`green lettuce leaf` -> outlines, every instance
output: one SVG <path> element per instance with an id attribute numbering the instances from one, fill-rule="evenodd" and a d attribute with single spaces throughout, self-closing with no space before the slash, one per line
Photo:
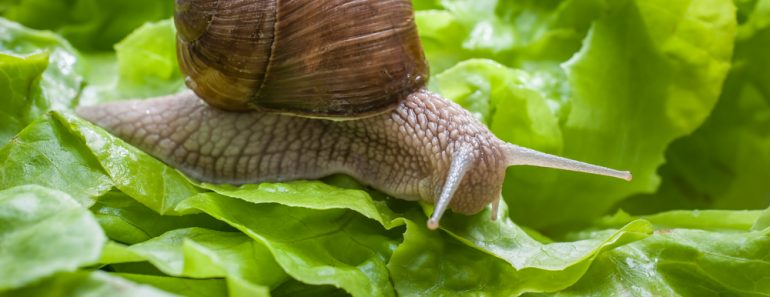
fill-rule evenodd
<path id="1" fill-rule="evenodd" d="M 670 295 L 697 296 L 733 295 L 738 296 L 766 296 L 770 290 L 767 280 L 770 270 L 770 228 L 751 230 L 751 224 L 718 226 L 728 219 L 744 217 L 744 221 L 758 217 L 759 212 L 731 211 L 714 211 L 710 213 L 702 211 L 673 211 L 646 217 L 657 226 L 655 234 L 642 240 L 631 243 L 600 255 L 582 279 L 572 287 L 555 295 L 562 296 L 611 295 L 620 288 L 624 288 L 628 294 L 635 296 L 666 296 Z M 616 215 L 612 218 L 606 218 L 602 223 L 609 225 L 621 223 L 626 220 L 627 215 Z M 583 231 L 570 237 L 576 239 L 611 231 L 611 229 L 592 232 Z"/>
<path id="2" fill-rule="evenodd" d="M 347 209 L 355 211 L 364 216 L 378 222 L 387 229 L 403 225 L 403 219 L 389 208 L 384 201 L 373 200 L 369 193 L 361 190 L 342 188 L 315 181 L 296 181 L 285 183 L 272 183 L 250 184 L 239 186 L 203 184 L 202 186 L 224 196 L 241 199 L 255 204 L 270 203 L 276 203 L 288 206 L 321 210 L 332 209 Z M 324 197 L 319 200 L 319 196 Z"/>
<path id="3" fill-rule="evenodd" d="M 472 58 L 489 58 L 508 66 L 520 67 L 537 72 L 541 66 L 551 67 L 567 60 L 581 47 L 581 42 L 586 35 L 592 22 L 608 9 L 613 2 L 593 0 L 541 1 L 536 0 L 518 1 L 476 0 L 444 0 L 440 1 L 415 1 L 417 8 L 428 8 L 433 10 L 417 11 L 416 16 L 421 39 L 433 72 L 438 73 L 465 59 Z"/>
<path id="4" fill-rule="evenodd" d="M 140 0 L 113 0 L 109 1 L 89 0 L 56 1 L 40 0 L 20 0 L 13 3 L 0 4 L 0 7 L 5 6 L 2 12 L 5 17 L 35 29 L 42 29 L 53 30 L 67 39 L 79 49 L 89 51 L 108 51 L 112 49 L 113 45 L 122 39 L 136 28 L 149 21 L 157 21 L 172 16 L 174 1 Z"/>
<path id="5" fill-rule="evenodd" d="M 180 91 L 184 88 L 183 78 L 176 59 L 176 30 L 171 19 L 153 23 L 147 23 L 137 29 L 115 45 L 115 57 L 107 56 L 107 61 L 99 60 L 100 56 L 91 56 L 91 61 L 101 67 L 93 69 L 88 77 L 96 80 L 84 90 L 82 100 L 86 104 L 91 104 L 129 98 L 143 98 L 171 94 Z"/>
<path id="6" fill-rule="evenodd" d="M 600 215 L 630 194 L 655 190 L 659 182 L 656 170 L 663 161 L 663 152 L 671 141 L 693 131 L 707 116 L 715 103 L 728 69 L 735 29 L 734 9 L 731 1 L 681 2 L 661 1 L 626 1 L 593 24 L 582 49 L 564 65 L 572 91 L 570 114 L 561 125 L 564 147 L 561 155 L 606 166 L 631 170 L 635 180 L 629 184 L 606 178 L 542 169 L 527 168 L 517 169 L 519 179 L 506 183 L 503 195 L 513 206 L 512 215 L 523 223 L 536 227 L 554 226 L 584 221 Z M 543 215 L 543 209 L 548 209 L 547 215 Z"/>
<path id="7" fill-rule="evenodd" d="M 770 1 L 762 0 L 756 2 L 747 19 L 739 28 L 735 43 L 735 53 L 733 57 L 733 65 L 726 81 L 717 105 L 708 120 L 691 135 L 673 143 L 666 153 L 667 164 L 659 170 L 663 181 L 657 192 L 653 194 L 633 196 L 618 206 L 637 215 L 672 209 L 710 208 L 729 209 L 764 209 L 770 204 L 770 184 L 766 181 L 770 165 L 770 79 L 767 69 L 770 65 L 770 57 L 764 51 L 770 47 Z"/>
<path id="8" fill-rule="evenodd" d="M 276 287 L 285 279 L 286 275 L 265 247 L 239 232 L 223 232 L 200 228 L 186 228 L 173 230 L 147 241 L 127 247 L 115 247 L 105 250 L 106 254 L 103 258 L 103 264 L 111 264 L 123 262 L 134 262 L 145 260 L 151 263 L 161 271 L 170 276 L 204 279 L 215 278 L 226 278 L 227 288 L 231 295 L 246 296 L 267 295 L 270 287 Z"/>
<path id="9" fill-rule="evenodd" d="M 766 296 L 770 289 L 766 278 L 770 271 L 770 262 L 766 261 L 770 253 L 769 230 L 737 234 L 709 232 L 694 230 L 677 229 L 660 233 L 636 244 L 619 248 L 603 255 L 578 284 L 568 290 L 557 295 L 562 296 L 611 295 L 619 288 L 630 288 L 630 294 L 640 296 L 646 295 L 659 296 L 671 295 L 698 296 L 732 295 L 737 296 Z"/>
<path id="10" fill-rule="evenodd" d="M 752 227 L 753 230 L 761 230 L 770 227 L 770 208 L 767 208 L 759 214 L 759 216 Z"/>
<path id="11" fill-rule="evenodd" d="M 198 228 L 188 228 L 186 229 L 176 229 L 148 241 L 131 246 L 130 250 L 146 257 L 163 271 L 170 275 L 200 278 L 208 278 L 233 276 L 259 284 L 275 286 L 284 280 L 285 275 L 266 248 L 240 232 L 224 232 Z"/>
<path id="12" fill-rule="evenodd" d="M 34 185 L 16 187 L 0 191 L 0 276 L 0 294 L 5 290 L 18 288 L 59 272 L 73 271 L 79 267 L 95 264 L 98 259 L 106 239 L 94 217 L 65 192 Z"/>
<path id="13" fill-rule="evenodd" d="M 724 231 L 728 232 L 737 230 L 744 231 L 752 229 L 761 219 L 762 211 L 754 210 L 731 211 L 729 210 L 675 210 L 637 217 L 632 216 L 625 212 L 619 211 L 614 215 L 602 218 L 595 222 L 593 226 L 608 228 L 613 228 L 618 227 L 638 219 L 644 219 L 654 224 L 659 228 L 688 228 L 715 231 Z"/>
<path id="14" fill-rule="evenodd" d="M 39 83 L 40 77 L 45 68 L 48 66 L 48 55 L 42 52 L 24 57 L 18 57 L 0 53 L 0 91 L 8 97 L 2 103 L 4 108 L 0 112 L 0 119 L 3 123 L 0 129 L 0 144 L 5 144 L 19 131 L 25 127 L 33 119 L 40 115 L 34 109 L 36 104 L 33 92 L 37 89 L 28 86 Z"/>
<path id="15" fill-rule="evenodd" d="M 516 139 L 518 145 L 529 147 L 537 147 L 544 151 L 553 152 L 562 151 L 562 137 L 557 118 L 549 107 L 548 103 L 543 94 L 533 87 L 536 79 L 525 72 L 506 67 L 491 60 L 481 59 L 473 59 L 461 62 L 436 76 L 434 84 L 437 91 L 461 105 L 480 117 L 488 127 L 494 131 L 499 138 L 506 140 Z M 514 176 L 507 174 L 508 180 Z"/>
<path id="16" fill-rule="evenodd" d="M 108 176 L 103 173 L 98 162 L 83 143 L 71 135 L 67 129 L 52 117 L 47 115 L 36 120 L 14 137 L 12 141 L 0 149 L 0 190 L 27 184 L 36 184 L 59 190 L 67 193 L 76 199 L 82 204 L 89 206 L 93 204 L 95 198 L 104 194 L 112 188 L 112 184 Z"/>
<path id="17" fill-rule="evenodd" d="M 424 225 L 407 221 L 407 231 L 404 236 L 404 242 L 399 246 L 389 264 L 397 291 L 402 295 L 436 296 L 461 294 L 465 292 L 475 292 L 482 295 L 516 295 L 526 292 L 551 292 L 567 288 L 579 280 L 590 266 L 596 257 L 605 251 L 647 237 L 651 231 L 651 226 L 645 220 L 632 222 L 615 233 L 603 234 L 587 240 L 546 244 L 536 242 L 509 220 L 499 222 L 489 221 L 490 212 L 486 212 L 471 217 L 471 221 L 461 216 L 448 216 L 442 223 L 447 233 L 429 231 Z"/>
<path id="18" fill-rule="evenodd" d="M 395 294 L 389 280 L 389 273 L 386 266 L 387 261 L 398 243 L 398 232 L 387 232 L 377 223 L 353 211 L 342 209 L 330 209 L 320 210 L 292 207 L 279 204 L 255 204 L 242 200 L 211 193 L 203 193 L 182 202 L 178 207 L 197 209 L 228 223 L 268 248 L 280 266 L 291 276 L 303 282 L 314 284 L 326 284 L 340 287 L 356 296 L 391 296 Z M 316 203 L 321 204 L 322 200 L 317 198 Z"/>
<path id="19" fill-rule="evenodd" d="M 309 285 L 292 279 L 284 283 L 279 287 L 272 291 L 271 292 L 271 296 L 278 297 L 284 296 L 289 297 L 312 297 L 317 296 L 340 297 L 348 297 L 350 294 L 338 288 L 327 285 L 323 286 Z"/>
<path id="20" fill-rule="evenodd" d="M 407 229 L 404 235 L 404 241 L 394 253 L 388 267 L 391 272 L 395 288 L 400 295 L 407 296 L 440 296 L 457 295 L 471 292 L 480 296 L 493 295 L 513 295 L 517 290 L 516 285 L 515 268 L 501 259 L 488 256 L 484 252 L 476 250 L 455 240 L 443 233 L 430 231 L 423 224 L 407 221 Z"/>
<path id="21" fill-rule="evenodd" d="M 413 7 L 416 11 L 433 9 L 437 9 L 441 8 L 440 1 L 441 0 L 417 0 L 412 2 Z"/>
<path id="22" fill-rule="evenodd" d="M 440 290 L 430 294 L 442 292 L 459 292 L 476 288 L 483 288 L 493 280 L 474 282 L 470 281 L 459 284 L 453 281 L 435 282 L 436 278 L 451 278 L 455 270 L 461 270 L 468 265 L 465 254 L 481 251 L 481 255 L 474 257 L 477 261 L 498 267 L 503 275 L 498 278 L 522 279 L 509 285 L 498 287 L 491 285 L 489 292 L 500 294 L 533 291 L 537 292 L 552 291 L 568 287 L 579 279 L 596 256 L 606 250 L 646 237 L 652 229 L 643 221 L 634 222 L 616 233 L 579 242 L 559 243 L 544 245 L 536 241 L 505 217 L 507 207 L 502 202 L 503 222 L 491 221 L 489 210 L 473 216 L 447 214 L 441 227 L 452 235 L 436 236 L 435 240 L 459 250 L 457 253 L 441 254 L 442 249 L 434 246 L 423 246 L 423 241 L 410 236 L 409 228 L 419 228 L 423 237 L 430 237 L 422 233 L 431 234 L 424 228 L 426 216 L 393 213 L 384 203 L 372 199 L 363 191 L 341 189 L 317 182 L 298 181 L 289 183 L 246 185 L 240 187 L 204 185 L 220 194 L 258 204 L 273 203 L 319 210 L 340 209 L 351 209 L 390 228 L 409 222 L 416 221 L 416 225 L 409 223 L 403 242 L 387 265 L 395 282 L 397 292 L 402 295 L 429 294 L 426 287 Z M 429 273 L 430 277 L 421 279 L 404 274 L 413 264 L 412 249 L 417 250 L 425 257 L 429 255 L 443 261 L 441 265 L 448 268 Z M 414 268 L 417 272 L 438 263 L 433 262 Z M 323 199 L 318 199 L 319 193 L 325 193 Z M 202 194 L 202 197 L 212 197 L 212 194 Z M 412 287 L 418 283 L 425 288 Z M 303 281 L 303 276 L 292 275 Z M 468 285 L 472 283 L 478 283 L 478 287 Z"/>
<path id="23" fill-rule="evenodd" d="M 23 288 L 4 292 L 0 291 L 0 296 L 24 296 L 55 297 L 59 296 L 82 297 L 109 296 L 122 297 L 169 297 L 180 296 L 168 292 L 162 291 L 150 286 L 142 285 L 137 284 L 101 271 L 88 272 L 84 271 L 78 271 L 78 272 L 64 273 L 57 274 L 42 281 Z"/>
<path id="24" fill-rule="evenodd" d="M 159 276 L 139 274 L 113 273 L 112 275 L 121 277 L 132 281 L 138 283 L 150 285 L 168 292 L 173 292 L 179 295 L 189 297 L 228 296 L 227 288 L 223 279 L 195 279 Z"/>
<path id="25" fill-rule="evenodd" d="M 68 109 L 76 106 L 83 79 L 80 74 L 83 67 L 76 52 L 63 38 L 49 32 L 30 30 L 0 17 L 0 92 L 3 96 L 0 105 L 0 145 L 4 144 L 15 134 L 36 118 L 51 109 Z"/>
<path id="26" fill-rule="evenodd" d="M 145 206 L 124 193 L 117 191 L 111 191 L 99 197 L 90 209 L 109 238 L 115 241 L 127 244 L 133 244 L 143 242 L 157 237 L 167 232 L 182 228 L 199 227 L 223 231 L 233 230 L 228 225 L 205 214 L 193 214 L 181 216 L 164 216 Z"/>

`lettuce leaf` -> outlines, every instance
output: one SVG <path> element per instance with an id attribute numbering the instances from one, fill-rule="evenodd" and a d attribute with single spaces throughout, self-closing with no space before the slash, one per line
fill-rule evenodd
<path id="1" fill-rule="evenodd" d="M 65 192 L 84 205 L 93 205 L 94 199 L 108 192 L 113 187 L 109 177 L 104 174 L 97 161 L 82 143 L 78 141 L 60 124 L 49 116 L 44 116 L 33 122 L 13 138 L 11 142 L 0 149 L 0 190 L 28 184 L 35 184 L 45 186 Z"/>
<path id="2" fill-rule="evenodd" d="M 112 49 L 113 45 L 122 39 L 136 28 L 149 21 L 156 21 L 170 17 L 173 12 L 173 1 L 141 0 L 114 0 L 110 1 L 90 0 L 57 1 L 39 0 L 20 0 L 13 3 L 0 4 L 3 8 L 3 16 L 31 28 L 51 30 L 64 37 L 81 50 L 92 52 L 97 51 L 108 51 Z"/>
<path id="3" fill-rule="evenodd" d="M 56 109 L 70 109 L 77 105 L 83 79 L 81 74 L 83 66 L 76 51 L 61 37 L 48 32 L 30 30 L 0 17 L 0 92 L 3 96 L 0 105 L 0 145 L 4 144 L 13 136 L 33 120 L 49 110 Z"/>
<path id="4" fill-rule="evenodd" d="M 301 281 L 312 284 L 327 284 L 340 287 L 356 296 L 394 296 L 395 294 L 390 284 L 386 262 L 397 244 L 397 232 L 382 232 L 378 224 L 358 214 L 348 210 L 313 210 L 286 206 L 278 204 L 254 204 L 241 200 L 215 194 L 202 194 L 185 201 L 180 207 L 198 209 L 230 224 L 267 247 L 275 257 L 275 259 L 288 274 Z M 275 221 L 280 218 L 283 218 L 278 225 Z"/>
<path id="5" fill-rule="evenodd" d="M 674 295 L 695 296 L 724 295 L 747 296 L 765 296 L 770 290 L 766 277 L 770 271 L 770 263 L 766 260 L 770 252 L 768 245 L 770 230 L 741 233 L 721 233 L 696 230 L 677 229 L 659 233 L 635 244 L 618 248 L 601 256 L 579 283 L 567 290 L 555 295 L 560 296 L 612 295 L 619 288 L 631 288 L 630 294 L 639 296 L 648 295 L 657 296 Z"/>
<path id="6" fill-rule="evenodd" d="M 205 214 L 193 214 L 182 216 L 164 216 L 144 205 L 127 195 L 119 191 L 111 191 L 98 198 L 90 209 L 109 238 L 115 241 L 127 244 L 135 244 L 155 238 L 167 232 L 179 229 L 197 227 L 221 231 L 230 231 L 234 230 L 228 225 Z"/>
<path id="7" fill-rule="evenodd" d="M 770 47 L 770 1 L 762 0 L 756 2 L 744 23 L 740 25 L 736 39 L 733 66 L 727 78 L 717 106 L 707 121 L 691 135 L 673 143 L 666 152 L 667 164 L 659 170 L 663 181 L 656 194 L 632 196 L 618 206 L 631 212 L 641 214 L 673 209 L 704 208 L 735 209 L 763 209 L 770 203 L 770 184 L 766 182 L 770 165 L 770 112 L 770 77 L 766 70 L 770 65 L 770 59 L 763 49 Z"/>
<path id="8" fill-rule="evenodd" d="M 728 69 L 735 29 L 734 11 L 730 1 L 685 2 L 653 1 L 628 1 L 595 22 L 582 48 L 565 66 L 573 93 L 569 116 L 562 125 L 564 145 L 561 155 L 607 166 L 629 169 L 634 173 L 634 181 L 628 184 L 593 176 L 535 169 L 522 169 L 516 182 L 507 184 L 504 193 L 509 203 L 519 206 L 513 210 L 513 216 L 530 225 L 538 227 L 584 220 L 600 215 L 629 194 L 654 191 L 660 181 L 655 171 L 663 161 L 663 152 L 671 141 L 693 131 L 708 115 L 715 103 Z M 549 204 L 560 206 L 549 211 L 547 216 L 537 215 L 533 210 L 547 208 Z"/>
<path id="9" fill-rule="evenodd" d="M 674 295 L 697 296 L 726 295 L 747 296 L 766 296 L 770 289 L 766 278 L 770 273 L 770 228 L 752 230 L 751 224 L 715 226 L 731 218 L 757 219 L 759 212 L 731 211 L 716 211 L 704 213 L 700 211 L 672 211 L 645 217 L 655 223 L 656 232 L 651 236 L 602 254 L 581 280 L 572 287 L 554 295 L 565 296 L 608 295 L 620 288 L 628 288 L 628 293 L 635 296 L 651 295 L 656 296 Z M 630 218 L 625 214 L 602 220 L 605 225 L 620 224 Z M 570 235 L 574 239 L 608 231 L 602 230 Z M 729 233 L 724 229 L 732 229 Z"/>
<path id="10" fill-rule="evenodd" d="M 129 262 L 148 261 L 161 271 L 170 276 L 203 279 L 225 278 L 228 291 L 233 295 L 249 296 L 268 295 L 269 287 L 275 287 L 285 279 L 286 275 L 274 260 L 268 249 L 239 232 L 224 232 L 194 227 L 177 229 L 173 230 L 151 239 L 128 247 L 113 247 L 104 251 L 102 264 L 111 264 Z"/>
<path id="11" fill-rule="evenodd" d="M 138 283 L 150 285 L 168 292 L 173 292 L 178 295 L 190 297 L 227 296 L 228 292 L 223 279 L 195 279 L 160 276 L 141 274 L 113 273 L 111 275 L 123 278 Z"/>
<path id="12" fill-rule="evenodd" d="M 403 244 L 398 247 L 389 266 L 394 275 L 395 286 L 401 295 L 455 295 L 470 291 L 485 295 L 516 295 L 527 292 L 553 292 L 569 287 L 580 279 L 597 256 L 605 251 L 647 237 L 651 231 L 650 224 L 642 220 L 632 222 L 618 230 L 579 241 L 542 244 L 534 240 L 509 220 L 495 222 L 488 220 L 490 213 L 486 212 L 472 217 L 471 222 L 457 216 L 450 216 L 444 224 L 445 233 L 430 232 L 423 224 L 408 222 Z M 486 253 L 495 257 L 485 257 Z"/>
<path id="13" fill-rule="evenodd" d="M 0 91 L 10 98 L 3 101 L 4 109 L 0 116 L 4 124 L 0 130 L 0 142 L 4 144 L 14 135 L 28 124 L 33 119 L 41 115 L 34 110 L 36 103 L 33 97 L 28 86 L 38 82 L 43 71 L 48 65 L 48 55 L 45 53 L 39 53 L 24 57 L 18 57 L 0 53 L 0 66 L 3 70 L 0 80 Z M 10 111 L 16 111 L 11 114 Z"/>
<path id="14" fill-rule="evenodd" d="M 102 60 L 100 56 L 91 56 L 92 61 L 96 60 L 99 67 L 92 69 L 88 74 L 95 82 L 84 89 L 81 101 L 85 104 L 91 104 L 129 98 L 144 98 L 175 93 L 182 90 L 184 86 L 182 75 L 176 60 L 176 45 L 175 36 L 176 32 L 172 20 L 168 19 L 162 21 L 144 24 L 115 45 L 115 57 L 108 56 L 106 61 Z"/>
<path id="15" fill-rule="evenodd" d="M 448 213 L 440 231 L 427 231 L 425 221 L 431 206 L 393 199 L 343 176 L 311 181 L 234 186 L 197 184 L 166 165 L 67 111 L 76 105 L 173 93 L 184 87 L 175 59 L 171 2 L 75 0 L 68 5 L 35 0 L 0 4 L 0 15 L 56 33 L 28 29 L 0 18 L 0 55 L 0 185 L 0 202 L 29 196 L 54 201 L 26 221 L 14 207 L 0 203 L 0 246 L 0 269 L 14 269 L 0 296 L 71 294 L 75 295 L 170 295 L 149 286 L 186 296 L 273 296 L 514 295 L 767 295 L 770 210 L 725 210 L 692 208 L 768 208 L 766 153 L 768 96 L 765 69 L 770 0 L 648 1 L 566 0 L 562 1 L 414 0 L 419 30 L 434 75 L 429 87 L 470 109 L 503 140 L 602 165 L 632 169 L 636 179 L 630 183 L 544 169 L 509 168 L 499 218 L 491 222 L 489 209 L 471 217 Z M 61 243 L 59 229 L 69 229 L 70 240 Z M 66 251 L 28 256 L 46 248 Z M 623 208 L 611 216 L 601 217 L 614 208 Z M 80 218 L 69 222 L 67 214 Z"/>
<path id="16" fill-rule="evenodd" d="M 60 191 L 33 185 L 15 187 L 0 191 L 0 276 L 0 291 L 18 288 L 59 272 L 73 271 L 79 267 L 96 263 L 106 239 L 94 217 L 67 194 Z"/>
<path id="17" fill-rule="evenodd" d="M 70 296 L 74 297 L 103 296 L 130 297 L 172 297 L 181 296 L 160 290 L 151 286 L 141 285 L 107 273 L 99 271 L 92 272 L 78 271 L 79 272 L 63 273 L 57 274 L 51 277 L 27 287 L 4 292 L 0 291 L 0 296 L 39 296 L 43 297 Z"/>

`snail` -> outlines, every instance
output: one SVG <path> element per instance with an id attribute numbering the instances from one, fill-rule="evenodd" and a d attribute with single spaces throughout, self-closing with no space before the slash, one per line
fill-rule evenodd
<path id="1" fill-rule="evenodd" d="M 630 180 L 630 173 L 572 160 L 539 152 L 502 141 L 469 112 L 425 88 L 428 71 L 409 0 L 316 1 L 222 0 L 176 0 L 175 17 L 178 59 L 190 91 L 147 100 L 123 101 L 77 108 L 78 115 L 97 124 L 193 178 L 203 182 L 236 184 L 314 179 L 337 173 L 346 174 L 393 197 L 408 200 L 422 200 L 436 205 L 427 223 L 430 229 L 436 229 L 446 209 L 463 214 L 475 214 L 491 204 L 492 218 L 496 218 L 506 168 L 513 165 L 533 165 L 603 175 Z"/>

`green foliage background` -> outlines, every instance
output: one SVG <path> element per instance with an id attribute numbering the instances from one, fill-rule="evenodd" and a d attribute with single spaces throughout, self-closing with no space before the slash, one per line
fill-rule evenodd
<path id="1" fill-rule="evenodd" d="M 539 150 L 634 172 L 634 181 L 627 183 L 601 177 L 537 168 L 509 168 L 504 188 L 503 218 L 493 223 L 488 210 L 473 216 L 447 215 L 440 231 L 427 231 L 425 222 L 430 206 L 396 200 L 341 175 L 318 181 L 232 186 L 200 184 L 71 113 L 77 105 L 171 94 L 185 89 L 174 53 L 173 1 L 141 0 L 0 0 L 0 296 L 199 296 L 438 295 L 761 296 L 770 294 L 770 48 L 770 0 L 414 0 L 417 22 L 433 76 L 429 87 L 474 112 L 501 139 Z"/>

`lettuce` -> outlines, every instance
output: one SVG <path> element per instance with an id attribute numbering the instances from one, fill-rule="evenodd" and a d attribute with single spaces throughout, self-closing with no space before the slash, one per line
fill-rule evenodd
<path id="1" fill-rule="evenodd" d="M 102 258 L 102 264 L 112 264 L 148 261 L 164 273 L 171 276 L 203 279 L 212 278 L 224 278 L 228 290 L 234 295 L 252 296 L 267 295 L 269 291 L 269 286 L 274 286 L 282 282 L 286 276 L 275 262 L 266 248 L 256 243 L 240 232 L 224 232 L 194 227 L 173 230 L 151 239 L 125 248 L 114 242 L 111 248 L 105 249 Z M 115 266 L 118 271 L 121 266 Z"/>
<path id="2" fill-rule="evenodd" d="M 440 231 L 429 231 L 424 225 L 431 206 L 393 199 L 342 175 L 319 180 L 235 186 L 200 184 L 70 112 L 77 105 L 175 93 L 185 87 L 176 63 L 170 1 L 75 0 L 70 3 L 24 0 L 0 4 L 0 44 L 0 296 L 112 295 L 143 296 L 231 296 L 560 295 L 564 296 L 611 295 L 768 295 L 770 268 L 769 132 L 770 96 L 766 48 L 770 47 L 770 0 L 726 1 L 566 0 L 562 1 L 414 0 L 419 30 L 433 74 L 429 87 L 473 112 L 501 139 L 544 151 L 604 165 L 633 170 L 635 180 L 630 183 L 545 169 L 510 168 L 506 178 L 498 221 L 491 221 L 489 209 L 472 216 L 447 213 Z"/>
<path id="3" fill-rule="evenodd" d="M 107 55 L 107 61 L 103 61 L 104 56 L 92 55 L 91 59 L 102 63 L 94 63 L 102 67 L 92 69 L 88 74 L 91 79 L 96 81 L 84 89 L 81 99 L 85 104 L 91 104 L 121 99 L 138 97 L 143 98 L 174 93 L 183 89 L 183 79 L 176 61 L 176 50 L 175 31 L 171 19 L 157 22 L 146 23 L 115 45 L 115 52 L 114 57 Z"/>
<path id="4" fill-rule="evenodd" d="M 68 296 L 76 297 L 101 296 L 132 297 L 179 297 L 179 295 L 160 290 L 154 287 L 135 283 L 114 275 L 99 271 L 90 272 L 82 271 L 77 272 L 61 273 L 29 286 L 15 290 L 0 292 L 0 296 L 39 296 L 43 297 Z M 186 288 L 178 291 L 185 292 Z"/>
<path id="5" fill-rule="evenodd" d="M 733 211 L 673 211 L 645 217 L 656 223 L 656 233 L 644 239 L 602 254 L 579 282 L 567 290 L 554 294 L 561 296 L 612 295 L 619 288 L 628 288 L 630 294 L 660 296 L 673 295 L 696 296 L 723 295 L 748 296 L 765 296 L 770 289 L 766 280 L 770 272 L 770 263 L 766 260 L 770 253 L 770 228 L 751 230 L 750 220 L 757 218 L 759 212 Z M 617 214 L 614 218 L 604 218 L 604 224 L 617 224 L 633 218 Z M 734 218 L 741 218 L 749 224 L 721 225 Z M 584 232 L 570 236 L 574 239 L 586 236 L 595 236 L 595 232 Z M 731 232 L 724 231 L 731 228 Z"/>
<path id="6" fill-rule="evenodd" d="M 31 30 L 4 19 L 0 18 L 0 52 L 0 94 L 3 94 L 3 99 L 0 103 L 0 145 L 5 143 L 14 135 L 36 118 L 51 109 L 68 109 L 76 107 L 83 80 L 81 73 L 84 67 L 77 52 L 61 37 L 51 33 Z"/>
<path id="7" fill-rule="evenodd" d="M 68 40 L 79 49 L 90 52 L 110 50 L 119 41 L 138 27 L 148 21 L 156 21 L 166 18 L 173 13 L 173 2 L 169 1 L 141 0 L 117 0 L 111 1 L 89 0 L 56 1 L 38 0 L 17 0 L 12 3 L 0 4 L 0 10 L 4 17 L 32 28 L 50 30 L 54 31 Z"/>
<path id="8" fill-rule="evenodd" d="M 0 253 L 0 273 L 4 276 L 0 282 L 0 291 L 18 288 L 60 271 L 73 271 L 79 267 L 95 263 L 100 254 L 101 247 L 106 241 L 104 234 L 91 213 L 84 209 L 73 199 L 63 192 L 35 185 L 24 185 L 0 191 Z"/>
<path id="9" fill-rule="evenodd" d="M 750 208 L 754 209 L 767 207 L 770 200 L 770 186 L 767 182 L 767 169 L 770 165 L 770 112 L 770 77 L 766 70 L 770 65 L 770 57 L 762 50 L 770 46 L 770 1 L 758 1 L 747 14 L 747 20 L 740 25 L 736 39 L 732 67 L 724 85 L 717 107 L 706 122 L 692 134 L 673 143 L 666 153 L 669 162 L 659 170 L 664 181 L 654 195 L 638 195 L 623 201 L 620 206 L 639 214 L 672 209 L 703 208 L 738 209 Z"/>

